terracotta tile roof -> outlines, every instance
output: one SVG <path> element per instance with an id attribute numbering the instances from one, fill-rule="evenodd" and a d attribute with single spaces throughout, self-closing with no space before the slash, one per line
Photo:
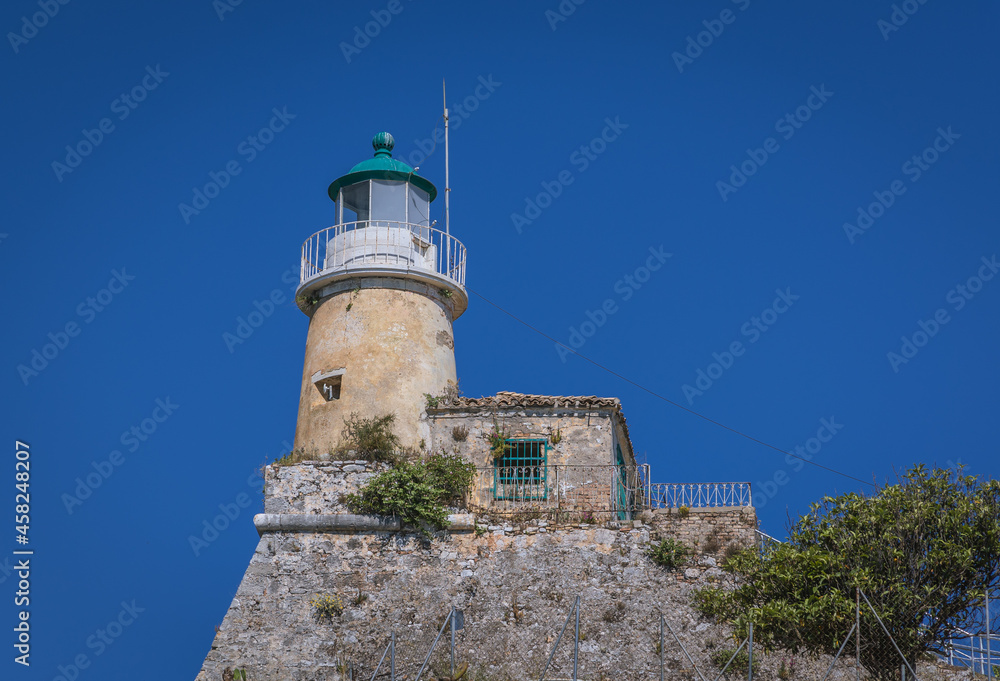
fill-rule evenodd
<path id="1" fill-rule="evenodd" d="M 511 408 L 521 407 L 580 408 L 584 409 L 591 408 L 621 410 L 620 400 L 616 398 L 605 398 L 593 396 L 558 396 L 532 395 L 506 391 L 502 391 L 494 395 L 477 398 L 465 397 L 459 397 L 448 406 L 452 408 L 471 407 L 488 407 Z"/>
<path id="2" fill-rule="evenodd" d="M 554 396 L 525 394 L 507 391 L 501 391 L 494 395 L 476 398 L 468 397 L 459 397 L 432 409 L 428 409 L 429 414 L 445 411 L 469 409 L 473 410 L 486 409 L 548 408 L 579 409 L 600 409 L 612 411 L 619 418 L 630 452 L 634 454 L 627 424 L 619 398 L 590 396 Z"/>

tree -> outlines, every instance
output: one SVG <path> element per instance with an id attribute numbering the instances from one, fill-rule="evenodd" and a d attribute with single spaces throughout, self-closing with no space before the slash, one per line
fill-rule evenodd
<path id="1" fill-rule="evenodd" d="M 738 635 L 745 635 L 752 620 L 755 640 L 766 648 L 784 648 L 794 652 L 836 654 L 855 621 L 856 588 L 865 594 L 911 666 L 922 652 L 941 652 L 945 643 L 954 637 L 954 628 L 982 627 L 981 608 L 985 595 L 1000 596 L 1000 482 L 917 465 L 901 476 L 896 484 L 880 488 L 870 496 L 854 493 L 824 498 L 790 528 L 788 541 L 764 553 L 746 549 L 727 561 L 723 568 L 737 577 L 736 589 L 708 588 L 695 593 L 695 605 L 702 613 L 732 623 Z M 878 679 L 894 678 L 902 662 L 866 603 L 861 599 L 862 665 Z"/>

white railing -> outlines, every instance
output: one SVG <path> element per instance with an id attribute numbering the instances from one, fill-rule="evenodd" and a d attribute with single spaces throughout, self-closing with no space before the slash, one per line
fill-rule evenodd
<path id="1" fill-rule="evenodd" d="M 759 553 L 764 554 L 768 552 L 783 543 L 783 542 L 759 530 L 754 530 L 755 534 L 756 544 Z"/>
<path id="2" fill-rule="evenodd" d="M 435 228 L 402 222 L 373 220 L 339 224 L 319 231 L 311 236 L 302 245 L 300 283 L 331 271 L 370 267 L 381 267 L 431 273 L 445 277 L 464 287 L 466 267 L 466 249 L 460 241 Z"/>
<path id="3" fill-rule="evenodd" d="M 630 519 L 633 513 L 641 509 L 643 493 L 636 467 L 604 465 L 523 465 L 515 467 L 499 467 L 478 468 L 467 501 L 469 507 L 474 510 L 505 515 L 539 512 L 563 512 L 571 519 L 586 521 L 599 518 L 606 521 L 611 513 L 622 519 Z"/>
<path id="4" fill-rule="evenodd" d="M 983 675 L 989 678 L 997 678 L 996 666 L 1000 661 L 1000 644 L 1000 635 L 992 634 L 982 634 L 976 635 L 959 629 L 956 633 L 965 634 L 965 637 L 957 642 L 953 640 L 944 644 L 945 655 L 939 655 L 939 659 L 946 661 L 950 665 L 971 668 L 974 673 Z M 968 641 L 968 645 L 964 645 L 963 641 Z"/>
<path id="5" fill-rule="evenodd" d="M 648 483 L 646 506 L 651 509 L 666 508 L 678 508 L 684 506 L 690 508 L 707 508 L 741 506 L 751 506 L 751 488 L 749 482 L 741 483 Z"/>

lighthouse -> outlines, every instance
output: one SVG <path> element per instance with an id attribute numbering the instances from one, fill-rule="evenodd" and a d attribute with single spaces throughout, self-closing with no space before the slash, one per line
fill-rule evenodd
<path id="1" fill-rule="evenodd" d="M 465 289 L 466 253 L 464 245 L 431 219 L 431 205 L 438 193 L 434 185 L 403 161 L 392 158 L 393 136 L 383 131 L 372 139 L 374 154 L 331 183 L 328 192 L 335 209 L 335 224 L 310 236 L 302 245 L 300 282 L 296 294 L 297 305 L 310 318 L 308 330 L 294 447 L 310 454 L 330 452 L 339 444 L 345 419 L 354 413 L 365 419 L 394 413 L 396 432 L 404 446 L 417 446 L 430 438 L 430 426 L 421 417 L 427 403 L 425 395 L 441 395 L 457 379 L 454 346 L 453 323 L 467 308 L 469 298 Z"/>

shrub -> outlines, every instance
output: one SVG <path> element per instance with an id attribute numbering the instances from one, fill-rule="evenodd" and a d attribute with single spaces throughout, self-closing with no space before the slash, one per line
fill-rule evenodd
<path id="1" fill-rule="evenodd" d="M 710 587 L 694 591 L 692 599 L 695 609 L 705 616 L 723 620 L 729 611 L 723 591 L 716 587 Z"/>
<path id="2" fill-rule="evenodd" d="M 561 428 L 557 427 L 555 431 L 550 434 L 550 441 L 553 446 L 557 445 L 561 442 L 563 437 L 561 432 Z"/>
<path id="3" fill-rule="evenodd" d="M 358 492 L 345 495 L 343 500 L 351 512 L 399 517 L 404 523 L 420 527 L 425 524 L 435 529 L 447 528 L 447 511 L 440 499 L 442 491 L 430 482 L 426 466 L 419 464 L 403 463 L 392 469 L 371 478 Z"/>
<path id="4" fill-rule="evenodd" d="M 748 671 L 749 663 L 749 654 L 745 649 L 741 649 L 729 665 L 725 672 L 727 677 L 734 675 L 746 676 Z M 710 658 L 713 664 L 721 670 L 733 658 L 734 650 L 729 648 L 720 648 L 710 653 Z M 755 674 L 759 671 L 759 657 L 755 657 L 753 661 L 753 670 Z"/>
<path id="5" fill-rule="evenodd" d="M 687 506 L 680 506 L 678 509 L 678 516 L 682 519 L 687 518 L 690 513 L 690 508 Z"/>
<path id="6" fill-rule="evenodd" d="M 690 551 L 687 547 L 671 538 L 665 538 L 657 544 L 651 544 L 645 553 L 649 558 L 659 565 L 665 567 L 670 570 L 674 570 L 684 563 Z"/>
<path id="7" fill-rule="evenodd" d="M 399 517 L 403 523 L 418 527 L 423 534 L 430 536 L 427 527 L 440 530 L 448 526 L 446 504 L 459 501 L 471 485 L 475 470 L 474 466 L 457 455 L 442 454 L 433 454 L 426 463 L 402 463 L 390 470 L 373 477 L 356 493 L 348 494 L 342 498 L 351 512 Z"/>
<path id="8" fill-rule="evenodd" d="M 442 491 L 440 501 L 453 505 L 458 504 L 472 485 L 476 470 L 475 465 L 456 454 L 449 455 L 442 452 L 431 455 L 425 464 L 431 483 Z"/>
<path id="9" fill-rule="evenodd" d="M 344 611 L 344 606 L 340 597 L 336 595 L 317 595 L 309 602 L 313 608 L 315 617 L 321 621 L 332 621 L 333 618 L 340 615 Z"/>
<path id="10" fill-rule="evenodd" d="M 308 455 L 303 448 L 291 450 L 282 457 L 273 462 L 273 466 L 282 466 L 295 464 L 300 462 L 314 459 L 315 457 Z"/>
<path id="11" fill-rule="evenodd" d="M 370 418 L 363 418 L 353 412 L 344 421 L 340 450 L 353 450 L 359 459 L 374 461 L 383 461 L 394 462 L 401 447 L 400 441 L 393 429 L 395 418 L 395 413 L 387 414 Z"/>
<path id="12" fill-rule="evenodd" d="M 454 427 L 452 431 L 452 436 L 454 441 L 466 441 L 469 432 L 467 427 L 463 425 L 459 425 Z"/>

